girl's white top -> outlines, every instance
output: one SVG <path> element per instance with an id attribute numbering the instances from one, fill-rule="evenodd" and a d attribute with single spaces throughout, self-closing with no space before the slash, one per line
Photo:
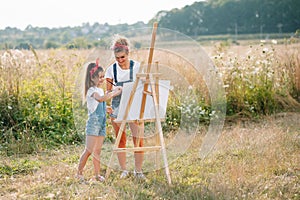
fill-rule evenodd
<path id="1" fill-rule="evenodd" d="M 95 93 L 97 93 L 101 96 L 104 96 L 104 90 L 101 88 L 99 88 L 95 86 L 93 86 L 88 89 L 86 97 L 88 113 L 90 114 L 93 113 L 96 109 L 99 103 L 94 97 L 91 96 Z"/>
<path id="2" fill-rule="evenodd" d="M 130 69 L 125 69 L 125 70 L 121 68 L 117 62 L 115 62 L 117 67 L 117 81 L 120 82 L 126 81 L 130 80 Z M 113 80 L 114 84 L 115 84 L 113 69 L 113 64 L 108 67 L 105 74 L 105 78 L 109 78 Z M 138 73 L 140 67 L 140 63 L 134 60 L 133 71 L 133 82 L 136 78 L 136 74 Z"/>

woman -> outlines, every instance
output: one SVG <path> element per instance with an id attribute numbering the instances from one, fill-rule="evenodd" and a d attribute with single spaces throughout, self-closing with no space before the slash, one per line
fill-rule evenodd
<path id="1" fill-rule="evenodd" d="M 106 71 L 105 77 L 107 81 L 107 91 L 111 90 L 116 86 L 123 86 L 123 84 L 127 82 L 131 82 L 135 81 L 137 72 L 138 72 L 140 67 L 140 63 L 134 60 L 129 59 L 129 42 L 127 38 L 121 36 L 117 36 L 113 41 L 112 49 L 116 60 L 113 64 L 108 67 Z M 133 137 L 134 147 L 143 147 L 143 142 L 144 124 L 138 124 L 134 122 L 128 122 Z M 121 94 L 112 99 L 111 105 L 113 110 L 113 114 L 110 114 L 111 120 L 116 136 L 117 137 L 121 123 L 116 123 L 115 120 L 117 118 L 120 102 Z M 134 176 L 140 179 L 144 179 L 145 177 L 142 171 L 142 167 L 144 156 L 144 152 L 135 152 L 134 155 L 135 161 L 135 165 Z M 124 152 L 117 153 L 119 162 L 122 172 L 119 178 L 126 178 L 129 174 L 126 168 L 126 153 Z M 121 138 L 118 148 L 126 148 L 126 133 L 124 128 Z M 140 137 L 137 135 L 140 134 Z"/>

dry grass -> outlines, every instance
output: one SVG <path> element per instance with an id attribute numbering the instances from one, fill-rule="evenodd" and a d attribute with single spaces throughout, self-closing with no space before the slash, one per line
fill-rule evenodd
<path id="1" fill-rule="evenodd" d="M 225 183 L 222 179 L 221 189 L 233 190 L 233 193 L 229 194 L 228 198 L 235 196 L 250 199 L 299 199 L 300 179 L 300 139 L 299 114 L 295 113 L 285 113 L 270 117 L 265 119 L 259 123 L 241 123 L 225 129 L 215 152 L 215 156 L 226 159 L 223 164 L 223 168 L 220 172 L 225 177 Z"/>
<path id="2" fill-rule="evenodd" d="M 218 143 L 210 156 L 204 160 L 200 160 L 198 156 L 202 135 L 200 134 L 187 152 L 170 165 L 172 180 L 172 186 L 167 185 L 163 170 L 157 174 L 153 172 L 147 174 L 148 180 L 144 182 L 138 182 L 132 178 L 121 180 L 117 179 L 118 172 L 114 171 L 105 184 L 97 183 L 81 184 L 74 177 L 79 156 L 83 146 L 72 146 L 64 147 L 55 151 L 48 151 L 29 156 L 1 157 L 1 166 L 12 165 L 15 160 L 21 163 L 35 163 L 36 167 L 31 173 L 8 176 L 2 175 L 0 181 L 1 186 L 0 193 L 0 199 L 300 199 L 300 193 L 300 113 L 284 113 L 265 118 L 259 122 L 245 122 L 226 124 Z M 92 177 L 92 164 L 89 160 L 86 170 L 86 177 Z"/>
<path id="3" fill-rule="evenodd" d="M 107 182 L 103 184 L 97 183 L 81 184 L 74 178 L 80 154 L 84 146 L 64 146 L 54 151 L 49 150 L 30 155 L 16 155 L 9 157 L 0 157 L 1 172 L 6 167 L 10 167 L 16 174 L 8 175 L 0 173 L 0 199 L 250 199 L 295 199 L 300 199 L 300 113 L 284 113 L 262 119 L 258 122 L 243 121 L 236 123 L 226 123 L 219 141 L 211 155 L 205 160 L 199 159 L 199 149 L 204 134 L 199 134 L 189 150 L 170 165 L 173 186 L 168 186 L 163 170 L 157 173 L 151 172 L 147 173 L 148 180 L 144 182 L 138 182 L 132 178 L 122 181 L 118 179 L 119 172 L 113 171 Z M 89 52 L 70 52 L 69 59 L 66 59 L 67 55 L 60 58 L 66 52 L 39 51 L 40 62 L 55 66 L 52 62 L 58 63 L 62 60 L 69 60 L 65 66 L 72 66 L 78 63 L 83 63 Z M 291 47 L 277 46 L 279 52 L 286 52 L 287 48 L 294 52 L 295 59 L 289 59 L 289 53 L 282 55 L 282 60 L 295 61 L 291 66 L 296 66 L 294 70 L 296 85 L 299 85 L 299 44 Z M 188 70 L 180 71 L 182 65 L 187 64 L 184 60 L 173 55 L 167 59 L 179 63 L 178 68 L 174 69 L 174 76 L 182 72 L 190 81 L 195 77 Z M 248 48 L 243 45 L 224 50 L 225 55 L 236 56 L 244 56 Z M 92 177 L 92 162 L 89 160 L 86 170 L 86 177 Z M 26 74 L 20 74 L 22 78 L 30 77 L 32 68 L 28 69 Z M 206 49 L 209 55 L 213 56 L 215 48 L 207 47 Z M 27 52 L 28 60 L 33 60 L 31 52 Z M 74 54 L 79 54 L 81 58 L 74 59 Z M 12 81 L 9 86 L 17 88 Z M 35 62 L 25 66 L 36 66 Z M 171 56 L 167 51 L 164 55 Z M 48 59 L 55 56 L 55 60 Z M 9 75 L 9 71 L 2 71 Z M 12 62 L 9 66 L 15 66 Z M 22 70 L 23 65 L 18 66 Z"/>

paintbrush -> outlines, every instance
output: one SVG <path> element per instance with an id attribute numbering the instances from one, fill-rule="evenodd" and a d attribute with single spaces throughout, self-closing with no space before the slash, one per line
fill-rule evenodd
<path id="1" fill-rule="evenodd" d="M 112 82 L 106 79 L 106 81 L 113 85 L 114 86 L 115 86 L 117 85 Z"/>

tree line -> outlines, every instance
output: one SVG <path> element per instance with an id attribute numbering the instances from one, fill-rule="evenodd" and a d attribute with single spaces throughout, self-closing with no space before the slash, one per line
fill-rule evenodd
<path id="1" fill-rule="evenodd" d="M 164 27 L 176 30 L 190 36 L 222 34 L 242 34 L 265 33 L 293 33 L 298 29 L 300 29 L 300 0 L 216 0 L 209 0 L 197 2 L 190 6 L 186 6 L 181 9 L 174 9 L 170 11 L 161 11 L 151 20 L 159 21 L 160 25 Z"/>
<path id="2" fill-rule="evenodd" d="M 101 46 L 104 41 L 102 39 L 115 33 L 119 33 L 138 28 L 148 27 L 152 25 L 154 21 L 158 22 L 160 27 L 171 29 L 195 38 L 205 35 L 216 35 L 229 34 L 233 35 L 242 34 L 256 34 L 275 33 L 279 34 L 288 33 L 292 35 L 299 32 L 300 26 L 300 0 L 208 0 L 206 1 L 200 1 L 186 6 L 181 9 L 174 9 L 167 11 L 163 10 L 158 12 L 154 18 L 147 23 L 139 21 L 133 24 L 122 24 L 114 25 L 94 23 L 95 24 L 84 23 L 80 26 L 74 27 L 51 28 L 43 27 L 35 27 L 28 25 L 24 31 L 17 28 L 7 27 L 3 30 L 0 30 L 0 49 L 29 49 L 31 46 L 37 49 L 62 48 L 62 47 L 70 49 L 75 48 L 89 48 Z"/>

